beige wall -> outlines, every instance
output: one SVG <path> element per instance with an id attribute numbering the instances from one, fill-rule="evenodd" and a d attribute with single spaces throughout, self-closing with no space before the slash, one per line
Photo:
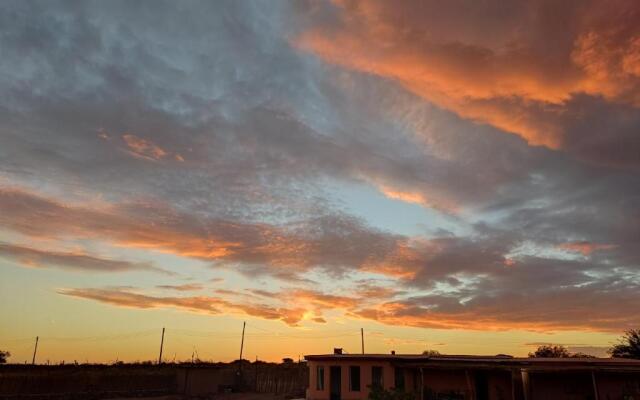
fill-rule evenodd
<path id="1" fill-rule="evenodd" d="M 330 397 L 330 389 L 331 385 L 330 378 L 330 366 L 341 366 L 341 400 L 363 400 L 367 398 L 370 390 L 368 388 L 371 384 L 372 374 L 372 366 L 378 366 L 383 367 L 383 384 L 385 389 L 391 389 L 394 385 L 394 370 L 389 362 L 381 362 L 340 360 L 323 362 L 312 361 L 308 361 L 310 381 L 307 396 L 307 400 L 328 400 Z M 349 366 L 359 366 L 361 375 L 360 388 L 360 392 L 351 392 L 349 386 Z M 325 372 L 325 383 L 323 392 L 316 390 L 317 384 L 317 366 L 324 366 Z"/>
<path id="2" fill-rule="evenodd" d="M 383 384 L 385 389 L 392 389 L 395 384 L 395 368 L 388 362 L 381 361 L 379 362 L 352 360 L 320 362 L 314 361 L 308 362 L 310 374 L 310 380 L 307 395 L 307 400 L 328 400 L 330 396 L 330 366 L 341 366 L 341 400 L 366 400 L 370 391 L 372 366 L 378 366 L 383 367 Z M 428 398 L 428 393 L 441 394 L 457 393 L 463 395 L 465 399 L 472 399 L 475 385 L 473 371 L 470 371 L 468 377 L 464 370 L 442 370 L 424 368 L 424 389 L 425 397 Z M 490 371 L 487 373 L 489 394 L 490 398 L 498 400 L 511 399 L 511 376 L 509 371 Z M 405 389 L 410 392 L 415 391 L 419 400 L 420 387 L 420 376 L 417 369 L 413 370 L 406 368 L 404 372 L 405 376 Z M 349 366 L 360 366 L 361 378 L 361 389 L 358 393 L 350 391 L 349 382 Z M 316 390 L 317 384 L 317 366 L 323 366 L 325 370 L 325 381 L 324 390 L 320 391 Z"/>

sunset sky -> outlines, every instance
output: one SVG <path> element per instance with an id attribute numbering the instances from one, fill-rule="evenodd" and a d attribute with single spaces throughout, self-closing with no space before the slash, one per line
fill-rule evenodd
<path id="1" fill-rule="evenodd" d="M 244 358 L 271 360 L 332 351 L 333 347 L 360 352 L 360 328 L 364 328 L 366 352 L 421 352 L 428 348 L 451 354 L 526 354 L 541 343 L 563 344 L 572 350 L 601 355 L 627 329 L 640 327 L 640 4 L 636 1 L 224 1 L 9 1 L 0 1 L 0 350 L 11 350 L 11 362 L 31 361 L 35 336 L 40 336 L 38 361 L 106 362 L 157 359 L 161 328 L 166 327 L 165 359 L 233 360 L 238 357 L 243 320 L 247 322 Z"/>

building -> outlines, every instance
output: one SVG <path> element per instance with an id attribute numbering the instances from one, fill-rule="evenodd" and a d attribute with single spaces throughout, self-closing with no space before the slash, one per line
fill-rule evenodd
<path id="1" fill-rule="evenodd" d="M 396 389 L 412 393 L 416 400 L 538 400 L 558 399 L 575 400 L 640 400 L 640 360 L 593 358 L 516 358 L 509 356 L 436 356 L 381 354 L 338 354 L 314 355 L 305 356 L 309 367 L 309 387 L 307 391 L 307 400 L 362 400 L 367 398 L 372 387 L 379 387 L 389 390 Z"/>

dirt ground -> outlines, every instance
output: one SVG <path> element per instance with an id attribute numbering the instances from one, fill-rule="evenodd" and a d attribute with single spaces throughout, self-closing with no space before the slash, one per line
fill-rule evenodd
<path id="1" fill-rule="evenodd" d="M 216 394 L 203 397 L 187 397 L 179 395 L 152 397 L 140 397 L 130 398 L 132 397 L 122 398 L 123 397 L 108 399 L 111 400 L 129 400 L 133 399 L 140 400 L 183 400 L 187 399 L 216 400 L 300 400 L 298 399 L 293 399 L 289 396 L 281 394 L 255 393 L 248 392 L 246 393 L 230 393 Z"/>

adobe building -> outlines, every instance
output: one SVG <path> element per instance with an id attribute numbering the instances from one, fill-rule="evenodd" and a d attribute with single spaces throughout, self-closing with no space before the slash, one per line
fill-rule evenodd
<path id="1" fill-rule="evenodd" d="M 309 367 L 309 386 L 306 396 L 307 400 L 366 400 L 372 387 L 402 390 L 413 394 L 416 400 L 582 400 L 640 400 L 640 360 L 600 358 L 516 358 L 509 356 L 437 356 L 382 354 L 328 354 L 305 356 Z"/>

